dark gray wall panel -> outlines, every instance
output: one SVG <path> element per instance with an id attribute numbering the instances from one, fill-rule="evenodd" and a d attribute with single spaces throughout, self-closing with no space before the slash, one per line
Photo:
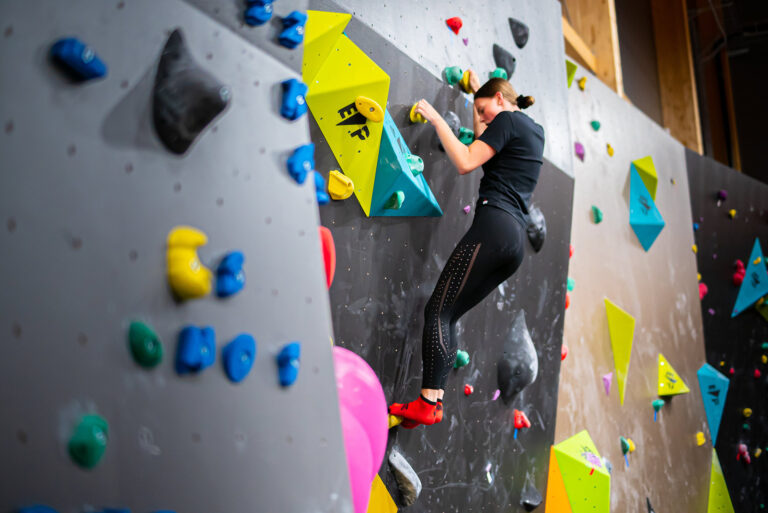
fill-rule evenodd
<path id="1" fill-rule="evenodd" d="M 535 255 L 529 245 L 522 268 L 459 322 L 460 347 L 471 352 L 471 364 L 450 375 L 445 400 L 446 416 L 442 424 L 410 431 L 399 428 L 390 431 L 390 443 L 398 445 L 419 474 L 425 488 L 420 499 L 409 511 L 518 511 L 520 494 L 527 477 L 544 494 L 546 484 L 549 448 L 553 440 L 571 218 L 572 179 L 547 160 L 532 201 L 545 213 L 549 231 L 543 250 Z M 443 153 L 436 149 L 432 126 L 410 124 L 407 118 L 411 103 L 424 96 L 440 111 L 455 110 L 466 127 L 471 125 L 471 106 L 456 88 L 451 89 L 354 17 L 345 33 L 392 77 L 388 106 L 411 151 L 425 160 L 424 174 L 445 213 L 441 218 L 366 218 L 354 197 L 321 208 L 322 223 L 332 229 L 338 253 L 338 269 L 331 291 L 332 314 L 337 343 L 362 355 L 379 375 L 389 402 L 416 398 L 421 381 L 421 335 L 424 306 L 451 251 L 471 223 L 481 171 L 460 177 Z M 524 311 L 539 358 L 539 376 L 533 385 L 518 397 L 510 408 L 491 400 L 496 386 L 496 362 L 516 312 Z M 338 166 L 313 119 L 310 132 L 317 145 L 317 168 L 325 172 Z M 512 408 L 524 409 L 534 426 L 513 441 Z M 385 463 L 380 473 L 395 498 L 399 494 Z M 464 397 L 464 383 L 474 384 L 474 396 Z M 461 208 L 471 203 L 473 212 L 467 216 Z M 489 484 L 485 470 L 488 465 L 493 482 Z"/>
<path id="2" fill-rule="evenodd" d="M 760 511 L 760 504 L 768 504 L 768 495 L 765 484 L 768 479 L 768 462 L 765 457 L 753 458 L 750 466 L 736 460 L 739 443 L 746 443 L 752 454 L 758 448 L 768 452 L 768 404 L 765 399 L 768 388 L 768 366 L 762 363 L 761 356 L 768 353 L 760 347 L 768 338 L 768 324 L 754 308 L 748 308 L 734 319 L 730 317 L 740 288 L 732 283 L 735 260 L 740 259 L 747 266 L 755 238 L 759 238 L 764 254 L 768 251 L 768 185 L 686 149 L 686 157 L 694 221 L 701 225 L 695 236 L 698 247 L 697 262 L 699 272 L 709 291 L 701 302 L 706 348 L 707 362 L 731 379 L 716 446 L 735 511 Z M 716 195 L 722 189 L 728 192 L 727 200 L 718 206 Z M 754 411 L 749 419 L 743 418 L 742 411 L 747 406 Z M 731 209 L 737 209 L 736 219 L 730 219 L 727 212 Z M 761 369 L 762 377 L 755 380 L 754 369 Z M 733 366 L 734 376 L 728 373 Z"/>
<path id="3" fill-rule="evenodd" d="M 291 123 L 279 118 L 280 81 L 297 74 L 184 2 L 174 1 L 96 1 L 58 2 L 17 0 L 0 3 L 0 16 L 6 29 L 0 41 L 0 118 L 5 129 L 0 134 L 0 285 L 0 455 L 0 511 L 9 511 L 26 504 L 46 503 L 66 513 L 108 506 L 143 512 L 167 508 L 190 513 L 218 511 L 351 512 L 351 505 L 332 363 L 330 312 L 317 230 L 319 218 L 312 183 L 299 188 L 286 173 L 284 159 L 293 148 L 310 140 L 306 121 Z M 232 103 L 182 158 L 162 148 L 151 127 L 150 98 L 156 63 L 171 28 L 182 26 L 195 59 L 232 90 Z M 209 268 L 229 249 L 244 251 L 247 284 L 242 293 L 227 300 L 207 298 L 176 305 L 166 282 L 165 241 L 170 228 L 179 224 L 189 224 L 207 232 L 210 241 L 199 253 Z M 227 382 L 220 359 L 200 376 L 180 378 L 172 371 L 177 332 L 185 323 L 214 325 L 219 348 L 240 332 L 251 332 L 259 343 L 252 374 L 236 387 Z M 110 68 L 107 78 L 82 85 L 70 84 L 46 62 L 49 45 L 63 35 L 76 35 L 92 46 Z M 77 417 L 93 410 L 103 415 L 110 423 L 110 442 L 101 465 L 88 473 L 77 468 L 66 455 L 66 444 Z M 148 372 L 134 365 L 127 348 L 126 327 L 135 317 L 151 322 L 165 343 L 166 357 L 159 368 Z M 274 356 L 282 345 L 296 339 L 303 343 L 301 372 L 294 388 L 280 390 Z"/>

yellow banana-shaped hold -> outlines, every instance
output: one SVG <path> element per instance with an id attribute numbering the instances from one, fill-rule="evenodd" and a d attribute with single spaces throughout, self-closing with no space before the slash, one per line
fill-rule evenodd
<path id="1" fill-rule="evenodd" d="M 207 244 L 207 236 L 199 230 L 188 226 L 176 226 L 169 234 L 167 240 L 167 270 L 169 284 L 175 295 L 182 299 L 192 299 L 205 296 L 211 292 L 213 273 L 201 264 L 197 254 L 197 247 Z"/>
<path id="2" fill-rule="evenodd" d="M 355 102 L 356 108 L 362 115 L 373 122 L 382 122 L 384 119 L 384 112 L 380 105 L 373 99 L 363 96 L 357 96 Z"/>
<path id="3" fill-rule="evenodd" d="M 390 414 L 388 416 L 388 425 L 390 429 L 398 425 L 403 421 L 403 417 Z"/>
<path id="4" fill-rule="evenodd" d="M 328 183 L 328 193 L 333 200 L 342 200 L 351 196 L 354 191 L 354 185 L 351 179 L 337 170 L 333 170 L 329 172 Z"/>
<path id="5" fill-rule="evenodd" d="M 472 92 L 469 82 L 470 78 L 470 74 L 468 70 L 463 73 L 461 80 L 460 78 L 459 84 L 463 91 L 471 94 Z"/>
<path id="6" fill-rule="evenodd" d="M 409 118 L 412 123 L 427 123 L 427 121 L 421 114 L 416 112 L 416 109 L 419 103 L 415 103 L 412 107 L 409 114 Z"/>

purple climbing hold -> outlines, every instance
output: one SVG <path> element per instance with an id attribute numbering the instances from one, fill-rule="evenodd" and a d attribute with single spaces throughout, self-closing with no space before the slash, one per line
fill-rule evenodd
<path id="1" fill-rule="evenodd" d="M 717 194 L 717 199 L 721 201 L 725 201 L 727 198 L 728 194 L 726 190 L 719 190 Z"/>
<path id="2" fill-rule="evenodd" d="M 583 162 L 584 160 L 585 154 L 585 150 L 583 145 L 579 142 L 575 142 L 575 146 L 574 147 L 576 156 Z"/>
<path id="3" fill-rule="evenodd" d="M 467 206 L 463 207 L 463 210 L 465 214 L 469 214 L 471 210 L 471 205 L 466 205 Z"/>
<path id="4" fill-rule="evenodd" d="M 468 46 L 468 38 L 462 38 L 462 40 L 465 46 Z"/>

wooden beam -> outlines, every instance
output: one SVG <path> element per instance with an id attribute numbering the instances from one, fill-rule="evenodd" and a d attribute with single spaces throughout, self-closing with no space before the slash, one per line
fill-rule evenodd
<path id="1" fill-rule="evenodd" d="M 562 18 L 563 33 L 565 41 L 566 54 L 584 67 L 588 68 L 591 72 L 596 74 L 597 63 L 595 55 L 584 41 L 573 28 L 564 16 Z"/>
<path id="2" fill-rule="evenodd" d="M 690 41 L 688 20 L 685 0 L 651 0 L 651 4 L 657 59 L 663 122 L 664 126 L 670 130 L 671 135 L 687 147 L 701 154 L 703 149 L 699 111 Z"/>
<path id="3" fill-rule="evenodd" d="M 570 18 L 570 24 L 577 34 L 579 34 L 595 57 L 595 73 L 597 77 L 622 97 L 624 93 L 614 0 L 561 0 L 566 3 L 564 7 Z"/>
<path id="4" fill-rule="evenodd" d="M 729 61 L 726 49 L 722 49 L 720 57 L 721 57 L 724 91 L 728 115 L 728 120 L 730 136 L 731 161 L 728 164 L 737 171 L 742 171 L 740 153 L 733 95 Z"/>

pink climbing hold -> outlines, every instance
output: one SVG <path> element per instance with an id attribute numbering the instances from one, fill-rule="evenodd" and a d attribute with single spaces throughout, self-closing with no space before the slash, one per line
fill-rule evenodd
<path id="1" fill-rule="evenodd" d="M 492 400 L 495 401 L 499 398 L 501 391 L 500 393 L 500 389 L 497 389 L 494 394 Z"/>
<path id="2" fill-rule="evenodd" d="M 460 17 L 453 17 L 446 20 L 447 25 L 457 36 L 460 30 L 463 25 L 463 23 Z"/>
<path id="3" fill-rule="evenodd" d="M 703 283 L 699 283 L 699 290 L 700 300 L 704 300 L 703 299 L 706 295 L 708 293 L 708 289 L 707 285 Z"/>
<path id="4" fill-rule="evenodd" d="M 612 372 L 611 372 L 601 377 L 605 388 L 606 395 L 610 395 L 610 392 L 613 374 Z"/>
<path id="5" fill-rule="evenodd" d="M 469 213 L 471 210 L 471 205 L 465 205 L 467 206 L 463 207 L 463 210 L 465 214 L 469 214 Z"/>
<path id="6" fill-rule="evenodd" d="M 745 463 L 750 464 L 751 462 L 751 457 L 747 448 L 746 444 L 740 443 L 738 447 L 737 461 L 743 459 Z"/>
<path id="7" fill-rule="evenodd" d="M 574 149 L 575 147 L 575 154 L 583 163 L 585 155 L 585 150 L 583 145 L 579 142 L 575 142 Z"/>
<path id="8" fill-rule="evenodd" d="M 755 369 L 754 372 L 754 378 L 758 379 L 759 378 L 762 376 L 761 371 L 759 369 Z"/>
<path id="9" fill-rule="evenodd" d="M 709 308 L 708 311 L 709 315 L 715 315 L 716 311 L 712 308 Z"/>

